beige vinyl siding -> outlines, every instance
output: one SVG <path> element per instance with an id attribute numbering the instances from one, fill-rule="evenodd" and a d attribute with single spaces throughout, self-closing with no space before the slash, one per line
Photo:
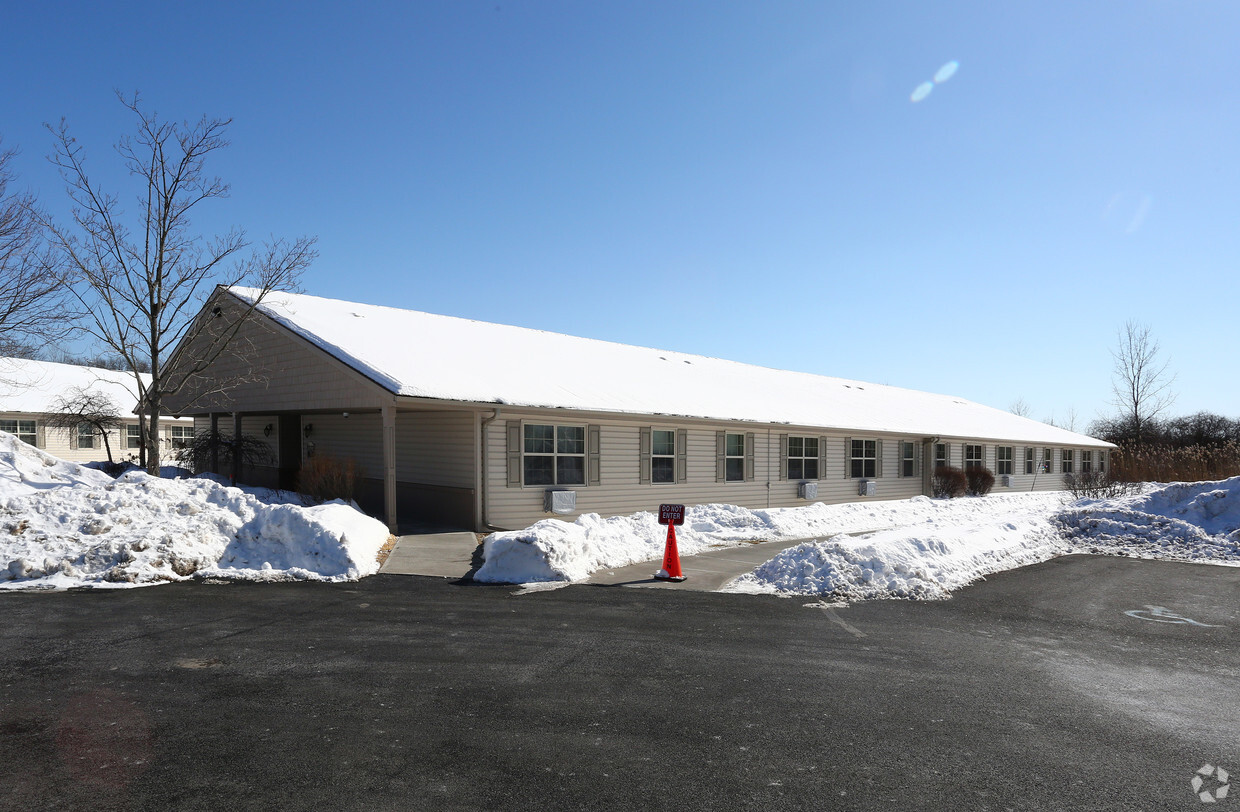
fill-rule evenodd
<path id="1" fill-rule="evenodd" d="M 397 413 L 397 480 L 403 482 L 473 489 L 475 485 L 476 468 L 474 444 L 476 419 L 474 411 L 402 411 Z"/>
<path id="2" fill-rule="evenodd" d="M 657 509 L 660 503 L 670 502 L 690 504 L 727 503 L 756 509 L 770 507 L 794 507 L 812 503 L 797 496 L 799 480 L 780 479 L 780 434 L 827 438 L 827 464 L 817 481 L 819 502 L 836 503 L 858 501 L 859 481 L 845 477 L 844 433 L 824 433 L 816 429 L 781 426 L 776 429 L 743 424 L 688 422 L 681 424 L 662 418 L 640 421 L 640 417 L 623 420 L 572 419 L 553 413 L 505 413 L 504 420 L 493 421 L 486 430 L 488 474 L 486 486 L 489 522 L 496 527 L 521 528 L 550 515 L 543 512 L 543 494 L 548 486 L 507 486 L 507 420 L 600 426 L 600 485 L 564 486 L 577 492 L 577 513 L 560 517 L 570 520 L 580 514 L 622 515 Z M 651 427 L 687 430 L 687 474 L 684 482 L 658 484 L 641 481 L 641 429 Z M 749 482 L 716 482 L 717 432 L 752 434 L 754 447 L 754 478 Z M 876 435 L 871 438 L 883 440 L 883 478 L 877 479 L 877 495 L 869 500 L 908 498 L 922 493 L 921 476 L 898 478 L 898 435 Z"/>
<path id="3" fill-rule="evenodd" d="M 93 448 L 78 448 L 71 435 L 75 430 L 46 427 L 45 416 L 22 413 L 0 413 L 0 419 L 35 421 L 38 435 L 42 438 L 41 450 L 61 459 L 78 463 L 107 461 L 108 454 L 102 437 L 96 434 Z M 125 434 L 127 425 L 137 425 L 137 419 L 128 421 L 118 429 L 114 428 L 107 433 L 113 461 L 123 461 L 130 458 L 137 459 L 137 450 L 125 449 Z M 162 454 L 167 464 L 175 462 L 168 457 L 170 450 L 170 423 L 161 419 L 161 434 L 164 439 Z"/>
<path id="4" fill-rule="evenodd" d="M 340 413 L 303 415 L 301 423 L 303 428 L 302 446 L 304 459 L 312 455 L 333 457 L 338 460 L 353 460 L 358 467 L 360 477 L 383 480 L 382 419 L 379 413 L 365 413 L 351 413 L 347 419 Z M 309 436 L 304 435 L 307 424 L 312 427 Z"/>
<path id="5" fill-rule="evenodd" d="M 244 381 L 228 389 L 227 397 L 216 394 L 199 394 L 212 388 L 210 381 L 191 383 L 181 394 L 164 398 L 164 407 L 170 411 L 230 411 L 243 403 L 245 412 L 332 410 L 356 410 L 378 407 L 391 401 L 391 395 L 375 383 L 322 350 L 265 317 L 251 317 L 238 333 L 236 346 L 253 348 L 244 361 L 225 352 L 211 366 L 211 380 L 238 379 Z M 215 299 L 227 317 L 235 317 L 242 309 L 231 296 L 220 296 Z M 178 357 L 193 357 L 194 345 L 190 344 L 178 352 Z"/>

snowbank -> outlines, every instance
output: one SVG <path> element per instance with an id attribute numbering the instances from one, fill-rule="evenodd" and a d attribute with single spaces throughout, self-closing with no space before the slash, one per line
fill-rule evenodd
<path id="1" fill-rule="evenodd" d="M 787 595 L 818 595 L 850 600 L 890 598 L 934 599 L 993 573 L 1079 552 L 1240 565 L 1240 480 L 1220 482 L 1146 486 L 1140 494 L 1108 500 L 1081 500 L 1068 504 L 1066 493 L 993 494 L 983 498 L 935 500 L 924 497 L 880 503 L 829 505 L 754 511 L 727 505 L 693 506 L 677 535 L 682 556 L 756 540 L 815 539 L 788 549 L 725 587 L 726 591 Z M 665 530 L 650 512 L 624 517 L 583 516 L 575 523 L 547 519 L 521 531 L 492 534 L 483 547 L 486 561 L 475 578 L 492 582 L 582 581 L 593 571 L 662 558 Z"/>
<path id="2" fill-rule="evenodd" d="M 378 571 L 377 553 L 388 537 L 386 526 L 342 503 L 306 507 L 292 503 L 294 495 L 268 491 L 249 492 L 205 478 L 161 479 L 133 469 L 114 480 L 100 471 L 59 460 L 0 431 L 0 588 L 142 585 L 204 576 L 257 580 L 352 580 Z"/>

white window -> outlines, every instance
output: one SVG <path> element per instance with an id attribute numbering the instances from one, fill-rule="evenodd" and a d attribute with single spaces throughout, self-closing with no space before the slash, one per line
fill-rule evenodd
<path id="1" fill-rule="evenodd" d="M 77 447 L 80 449 L 91 449 L 95 447 L 95 431 L 93 426 L 88 423 L 79 423 L 76 429 L 77 437 Z"/>
<path id="2" fill-rule="evenodd" d="M 853 439 L 850 443 L 849 469 L 851 478 L 877 478 L 877 462 L 878 458 L 877 449 L 878 444 L 876 440 L 863 440 Z"/>
<path id="3" fill-rule="evenodd" d="M 1073 473 L 1073 449 L 1063 449 L 1061 452 L 1061 473 L 1068 474 Z"/>
<path id="4" fill-rule="evenodd" d="M 819 439 L 815 437 L 790 437 L 788 439 L 788 457 L 787 461 L 788 471 L 787 475 L 789 480 L 800 479 L 818 479 Z"/>
<path id="5" fill-rule="evenodd" d="M 651 483 L 675 483 L 675 456 L 676 432 L 672 430 L 662 430 L 654 429 L 652 433 L 651 466 Z"/>
<path id="6" fill-rule="evenodd" d="M 916 475 L 916 466 L 915 447 L 913 442 L 905 441 L 901 441 L 900 445 L 901 457 L 901 476 L 906 477 L 912 477 Z"/>
<path id="7" fill-rule="evenodd" d="M 525 424 L 523 431 L 523 480 L 525 485 L 581 485 L 585 483 L 585 427 L 530 424 Z"/>
<path id="8" fill-rule="evenodd" d="M 1091 473 L 1093 468 L 1093 452 L 1090 450 L 1082 450 L 1081 459 L 1081 473 Z"/>
<path id="9" fill-rule="evenodd" d="M 966 444 L 964 447 L 964 465 L 965 469 L 976 467 L 983 467 L 984 463 L 984 446 L 978 445 Z"/>
<path id="10" fill-rule="evenodd" d="M 126 428 L 126 449 L 139 449 L 141 445 L 140 425 L 128 425 Z"/>
<path id="11" fill-rule="evenodd" d="M 1044 448 L 1043 453 L 1042 472 L 1049 474 L 1052 472 L 1052 457 L 1053 453 L 1051 448 Z"/>
<path id="12" fill-rule="evenodd" d="M 1030 475 L 1035 473 L 1035 450 L 1032 446 L 1025 449 L 1025 473 Z"/>
<path id="13" fill-rule="evenodd" d="M 180 449 L 188 447 L 192 442 L 194 435 L 194 426 L 172 425 L 170 433 L 172 446 L 175 449 Z"/>
<path id="14" fill-rule="evenodd" d="M 28 420 L 5 419 L 0 421 L 0 430 L 17 436 L 18 439 L 33 446 L 37 444 L 37 430 L 36 421 Z"/>
<path id="15" fill-rule="evenodd" d="M 1014 473 L 1013 447 L 1007 447 L 999 446 L 996 450 L 997 455 L 996 464 L 996 473 L 999 475 L 1010 475 Z"/>
<path id="16" fill-rule="evenodd" d="M 949 462 L 948 457 L 947 443 L 936 443 L 934 446 L 934 464 L 936 469 L 948 466 Z"/>
<path id="17" fill-rule="evenodd" d="M 1105 473 L 1107 462 L 1107 451 L 1098 451 L 1098 469 L 1100 473 Z"/>
<path id="18" fill-rule="evenodd" d="M 745 434 L 727 433 L 725 441 L 725 481 L 745 481 Z"/>

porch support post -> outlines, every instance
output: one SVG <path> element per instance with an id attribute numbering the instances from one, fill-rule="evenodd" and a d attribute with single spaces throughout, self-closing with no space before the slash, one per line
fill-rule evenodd
<path id="1" fill-rule="evenodd" d="M 216 474 L 220 474 L 219 457 L 219 414 L 212 412 L 210 415 L 210 429 L 213 441 L 211 449 L 210 472 Z"/>
<path id="2" fill-rule="evenodd" d="M 387 523 L 390 533 L 397 533 L 397 515 L 396 498 L 397 494 L 396 477 L 396 410 L 395 403 L 381 406 L 383 430 L 382 440 L 384 468 L 384 503 Z"/>
<path id="3" fill-rule="evenodd" d="M 234 486 L 239 484 L 239 479 L 241 471 L 241 458 L 242 416 L 240 412 L 232 412 L 233 426 L 234 444 L 231 463 L 231 481 Z"/>

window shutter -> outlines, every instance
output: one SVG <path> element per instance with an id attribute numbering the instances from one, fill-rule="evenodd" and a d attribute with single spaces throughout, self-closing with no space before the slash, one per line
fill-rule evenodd
<path id="1" fill-rule="evenodd" d="M 846 437 L 844 440 L 845 449 L 844 450 L 844 478 L 851 478 L 851 438 Z"/>
<path id="2" fill-rule="evenodd" d="M 77 425 L 67 429 L 69 436 L 69 446 L 71 450 L 77 450 L 79 446 L 80 429 Z"/>
<path id="3" fill-rule="evenodd" d="M 726 432 L 722 431 L 717 431 L 717 461 L 716 482 L 722 482 L 726 481 Z"/>
<path id="4" fill-rule="evenodd" d="M 587 484 L 593 486 L 601 485 L 601 428 L 597 425 L 588 425 L 587 430 L 587 472 Z"/>
<path id="5" fill-rule="evenodd" d="M 827 454 L 828 437 L 819 437 L 819 452 L 818 479 L 826 478 Z"/>
<path id="6" fill-rule="evenodd" d="M 880 439 L 876 441 L 876 478 L 880 478 L 883 477 L 883 441 Z"/>
<path id="7" fill-rule="evenodd" d="M 752 431 L 745 434 L 745 446 L 744 469 L 745 481 L 753 481 L 755 477 L 755 435 Z"/>
<path id="8" fill-rule="evenodd" d="M 903 471 L 904 447 L 904 441 L 897 441 L 896 447 L 897 449 L 897 478 L 901 478 L 904 476 Z"/>
<path id="9" fill-rule="evenodd" d="M 951 453 L 951 443 L 944 443 L 944 466 L 949 468 L 952 464 Z"/>
<path id="10" fill-rule="evenodd" d="M 677 483 L 684 483 L 687 479 L 687 430 L 683 429 L 679 429 L 676 433 L 676 450 L 675 473 L 675 479 Z"/>
<path id="11" fill-rule="evenodd" d="M 521 434 L 522 430 L 520 421 L 507 421 L 506 429 L 507 433 L 507 487 L 519 487 L 522 483 Z"/>
<path id="12" fill-rule="evenodd" d="M 651 482 L 652 448 L 652 429 L 649 427 L 644 427 L 640 429 L 639 441 L 639 482 L 644 484 Z"/>
<path id="13" fill-rule="evenodd" d="M 788 441 L 789 435 L 785 434 L 779 435 L 780 453 L 778 479 L 783 480 L 787 479 L 788 463 Z"/>
<path id="14" fill-rule="evenodd" d="M 46 448 L 46 426 L 41 422 L 36 422 L 36 447 L 41 448 Z"/>

